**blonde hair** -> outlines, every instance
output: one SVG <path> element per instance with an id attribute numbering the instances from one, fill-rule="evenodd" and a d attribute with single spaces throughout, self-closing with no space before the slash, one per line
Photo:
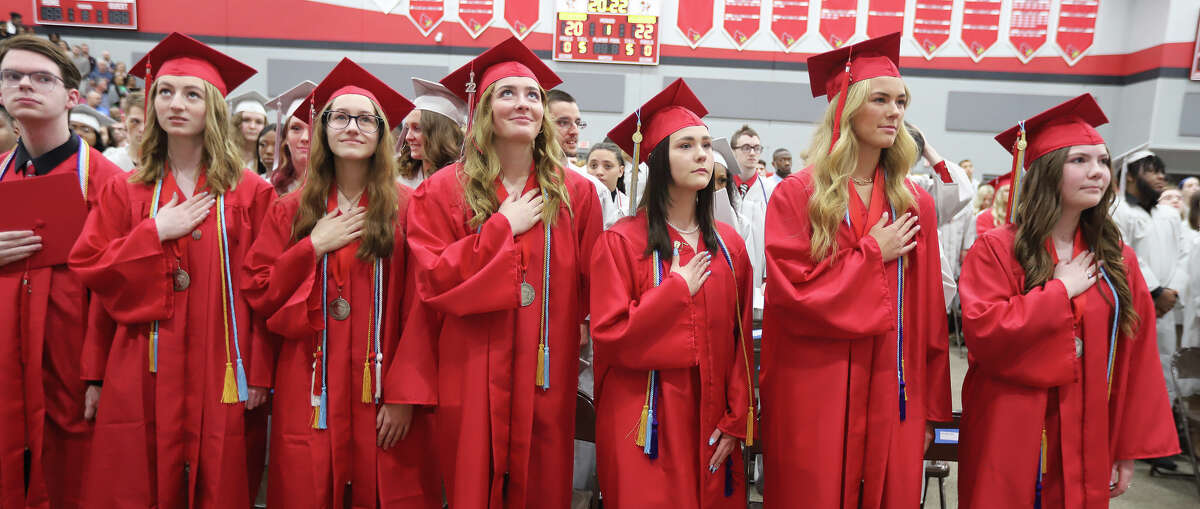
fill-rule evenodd
<path id="1" fill-rule="evenodd" d="M 202 136 L 204 149 L 201 162 L 206 171 L 206 180 L 210 188 L 219 195 L 234 189 L 242 176 L 243 169 L 239 150 L 235 144 L 230 127 L 228 106 L 219 90 L 209 82 L 204 82 L 205 124 Z M 128 178 L 131 183 L 152 184 L 164 176 L 168 155 L 168 135 L 158 124 L 154 98 L 157 94 L 158 86 L 157 80 L 151 87 L 145 122 L 145 127 L 140 147 L 140 160 L 135 163 L 136 171 Z"/>
<path id="2" fill-rule="evenodd" d="M 494 83 L 484 91 L 480 103 L 476 109 L 471 126 L 464 141 L 463 167 L 466 180 L 464 184 L 465 201 L 473 213 L 469 223 L 472 228 L 481 226 L 499 208 L 499 202 L 494 186 L 502 168 L 495 152 L 489 149 L 494 141 L 495 134 L 492 118 L 492 99 L 495 88 Z M 542 222 L 553 227 L 560 204 L 565 204 L 569 212 L 571 211 L 570 199 L 559 163 L 565 156 L 557 140 L 556 131 L 549 115 L 543 114 L 540 130 L 532 145 L 534 168 L 538 185 L 542 191 L 544 199 Z M 547 107 L 546 91 L 539 87 L 544 112 Z"/>
<path id="3" fill-rule="evenodd" d="M 844 111 L 841 120 L 838 140 L 831 153 L 830 148 L 838 98 L 832 97 L 819 128 L 815 130 L 812 141 L 806 152 L 812 168 L 813 193 L 809 205 L 809 213 L 812 227 L 811 256 L 816 262 L 835 255 L 838 248 L 836 235 L 849 206 L 849 191 L 847 181 L 858 163 L 859 143 L 852 129 L 852 120 L 860 108 L 865 105 L 871 94 L 871 85 L 875 78 L 851 84 L 848 88 Z M 898 213 L 916 208 L 916 200 L 906 184 L 907 173 L 918 157 L 916 142 L 905 128 L 899 128 L 893 145 L 881 151 L 880 158 L 886 177 L 884 184 L 887 198 Z M 911 103 L 911 96 L 905 85 L 905 92 Z"/>
<path id="4" fill-rule="evenodd" d="M 1010 184 L 1004 184 L 997 189 L 994 196 L 992 205 L 993 223 L 995 227 L 1003 226 L 1007 221 L 1008 212 L 1009 206 Z"/>
<path id="5" fill-rule="evenodd" d="M 982 212 L 984 201 L 988 199 L 994 199 L 996 191 L 994 187 L 989 184 L 981 184 L 978 189 L 973 203 L 973 207 L 976 213 Z"/>
<path id="6" fill-rule="evenodd" d="M 380 106 L 371 100 L 374 114 L 380 117 L 383 123 L 378 132 L 379 138 L 369 166 L 365 191 L 368 201 L 367 209 L 357 256 L 364 261 L 372 257 L 384 258 L 391 255 L 395 242 L 394 223 L 397 217 L 399 197 L 395 182 L 396 176 L 396 164 L 394 154 L 394 139 Z M 310 235 L 316 224 L 327 212 L 330 189 L 335 183 L 334 156 L 326 134 L 327 114 L 333 103 L 331 99 L 316 117 L 312 131 L 306 179 L 299 191 L 299 206 L 293 224 L 293 240 L 298 240 Z"/>

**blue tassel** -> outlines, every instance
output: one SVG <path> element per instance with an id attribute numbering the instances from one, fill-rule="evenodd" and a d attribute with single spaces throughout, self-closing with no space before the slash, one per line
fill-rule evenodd
<path id="1" fill-rule="evenodd" d="M 656 415 L 651 423 L 650 430 L 650 439 L 647 444 L 649 451 L 648 455 L 651 460 L 657 459 L 659 451 L 658 436 L 657 430 L 658 426 L 658 420 Z"/>
<path id="2" fill-rule="evenodd" d="M 549 346 L 547 343 L 544 347 L 543 382 L 543 390 L 550 390 L 550 353 Z"/>
<path id="3" fill-rule="evenodd" d="M 321 398 L 317 428 L 323 430 L 328 429 L 327 421 L 328 411 L 328 401 L 327 390 L 322 388 Z"/>
<path id="4" fill-rule="evenodd" d="M 248 386 L 246 374 L 242 360 L 239 355 L 236 364 L 236 376 L 238 388 L 238 395 L 240 403 L 248 400 Z"/>
<path id="5" fill-rule="evenodd" d="M 906 401 L 905 388 L 906 384 L 903 382 L 901 382 L 899 392 L 899 411 L 900 421 L 903 422 L 906 420 Z"/>

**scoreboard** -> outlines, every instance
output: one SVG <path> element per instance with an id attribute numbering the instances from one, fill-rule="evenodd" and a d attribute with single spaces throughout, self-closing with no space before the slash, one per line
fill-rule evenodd
<path id="1" fill-rule="evenodd" d="M 40 25 L 56 25 L 101 28 L 109 28 L 137 30 L 136 0 L 108 1 L 64 0 L 34 0 L 34 21 Z"/>
<path id="2" fill-rule="evenodd" d="M 657 2 L 645 0 L 559 0 L 554 36 L 554 60 L 563 61 L 657 65 L 659 61 L 659 20 Z"/>

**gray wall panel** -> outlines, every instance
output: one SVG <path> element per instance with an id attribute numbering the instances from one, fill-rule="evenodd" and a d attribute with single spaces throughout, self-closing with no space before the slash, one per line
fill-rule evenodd
<path id="1" fill-rule="evenodd" d="M 267 96 L 273 96 L 291 88 L 297 83 L 307 79 L 318 83 L 336 65 L 337 61 L 320 61 L 277 59 L 267 59 Z M 366 69 L 406 97 L 411 98 L 413 94 L 411 78 L 416 77 L 435 81 L 440 79 L 450 72 L 448 68 L 437 66 L 427 66 L 358 62 Z"/>
<path id="2" fill-rule="evenodd" d="M 562 84 L 555 88 L 561 89 L 576 98 L 582 110 L 593 112 L 622 113 L 624 109 L 624 98 L 626 85 L 624 75 L 614 74 L 564 72 L 556 73 L 564 80 Z"/>
<path id="3" fill-rule="evenodd" d="M 1180 116 L 1179 136 L 1200 136 L 1200 93 L 1188 93 L 1184 95 Z"/>
<path id="4" fill-rule="evenodd" d="M 1072 96 L 971 92 L 958 91 L 950 91 L 947 98 L 946 111 L 946 131 L 961 131 L 998 133 L 1053 106 L 1072 98 Z"/>
<path id="5" fill-rule="evenodd" d="M 827 106 L 825 98 L 813 98 L 807 83 L 752 81 L 685 77 L 687 83 L 709 110 L 709 116 L 735 119 L 797 122 L 814 124 L 819 122 Z M 662 83 L 663 88 L 675 80 L 676 76 L 665 76 Z"/>

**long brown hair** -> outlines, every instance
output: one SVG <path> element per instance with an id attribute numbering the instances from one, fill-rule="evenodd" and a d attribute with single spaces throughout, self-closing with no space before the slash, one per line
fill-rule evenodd
<path id="1" fill-rule="evenodd" d="M 1055 266 L 1046 246 L 1046 241 L 1062 212 L 1060 185 L 1070 146 L 1046 154 L 1034 161 L 1027 172 L 1031 178 L 1026 178 L 1022 184 L 1014 220 L 1017 226 L 1014 254 L 1025 273 L 1025 291 L 1041 286 L 1052 278 Z M 1122 334 L 1131 335 L 1138 324 L 1139 318 L 1133 305 L 1122 249 L 1121 235 L 1109 212 L 1116 197 L 1115 184 L 1110 183 L 1099 203 L 1081 213 L 1079 224 L 1084 240 L 1094 253 L 1097 261 L 1101 261 L 1117 293 L 1121 309 L 1119 320 Z"/>
<path id="2" fill-rule="evenodd" d="M 494 184 L 501 171 L 500 161 L 493 150 L 487 150 L 493 143 L 495 135 L 492 118 L 492 98 L 496 87 L 494 83 L 485 90 L 473 117 L 473 124 L 464 141 L 465 153 L 463 164 L 466 181 L 464 185 L 465 201 L 474 214 L 468 224 L 473 228 L 481 226 L 500 207 Z M 560 204 L 564 204 L 571 210 L 569 194 L 565 185 L 565 178 L 560 169 L 560 162 L 565 157 L 557 139 L 556 130 L 548 114 L 543 113 L 541 128 L 532 145 L 534 166 L 537 182 L 543 193 L 544 205 L 542 220 L 547 226 L 553 226 Z M 546 91 L 540 88 L 544 113 L 547 108 Z"/>
<path id="3" fill-rule="evenodd" d="M 399 174 L 407 179 L 413 179 L 418 173 L 423 172 L 423 163 L 428 160 L 435 171 L 454 162 L 460 154 L 464 135 L 462 129 L 452 120 L 440 114 L 425 110 L 420 110 L 420 128 L 425 140 L 423 144 L 423 160 L 412 159 L 410 147 L 406 144 L 401 148 L 399 156 Z"/>
<path id="4" fill-rule="evenodd" d="M 646 256 L 657 251 L 661 259 L 670 260 L 673 255 L 673 246 L 670 240 L 667 222 L 667 212 L 670 206 L 670 186 L 674 179 L 671 171 L 670 160 L 670 136 L 666 136 L 649 154 L 646 161 L 649 175 L 645 192 L 640 201 L 638 209 L 646 209 L 648 227 Z M 718 246 L 716 227 L 713 210 L 713 195 L 715 188 L 715 178 L 710 178 L 706 187 L 697 191 L 695 215 L 703 241 L 710 251 Z"/>
<path id="5" fill-rule="evenodd" d="M 231 127 L 228 107 L 220 91 L 210 83 L 202 82 L 205 93 L 204 101 L 206 106 L 203 139 L 204 150 L 201 163 L 206 170 L 206 180 L 210 188 L 219 195 L 232 190 L 241 179 L 243 168 L 239 149 L 235 144 Z M 140 147 L 140 159 L 133 174 L 128 178 L 131 183 L 152 184 L 164 176 L 164 170 L 168 157 L 168 135 L 158 124 L 154 97 L 158 94 L 159 81 L 155 81 L 151 88 L 143 135 Z"/>
<path id="6" fill-rule="evenodd" d="M 857 164 L 859 142 L 851 127 L 853 118 L 870 96 L 874 78 L 854 83 L 848 87 L 838 142 L 830 152 L 833 127 L 837 109 L 838 96 L 832 97 L 821 124 L 814 132 L 812 141 L 807 151 L 812 169 L 813 194 L 808 207 L 812 227 L 811 256 L 816 262 L 835 255 L 838 249 L 836 235 L 849 205 L 849 191 L 847 183 Z M 881 150 L 880 161 L 886 176 L 885 188 L 887 198 L 899 213 L 916 208 L 916 200 L 906 184 L 907 173 L 918 157 L 916 143 L 906 129 L 900 128 L 892 146 Z M 905 85 L 905 92 L 911 104 L 911 95 Z"/>
<path id="7" fill-rule="evenodd" d="M 290 117 L 284 121 L 282 131 L 277 135 L 283 137 L 280 153 L 275 156 L 279 160 L 276 165 L 276 170 L 271 174 L 270 181 L 276 191 L 277 195 L 281 196 L 288 193 L 292 185 L 299 177 L 299 172 L 296 167 L 288 145 L 286 140 L 292 126 L 293 121 L 299 124 L 303 124 L 303 122 L 293 117 Z M 307 130 L 308 126 L 302 125 L 303 129 Z"/>
<path id="8" fill-rule="evenodd" d="M 364 261 L 373 257 L 383 258 L 391 255 L 395 240 L 394 223 L 397 217 L 399 199 L 395 181 L 394 140 L 380 107 L 372 101 L 374 114 L 380 117 L 384 124 L 378 131 L 379 139 L 369 165 L 365 190 L 368 200 L 368 205 L 357 256 Z M 327 212 L 329 193 L 335 181 L 334 158 L 326 133 L 328 112 L 333 104 L 332 99 L 317 116 L 312 130 L 307 173 L 303 186 L 299 190 L 299 207 L 293 223 L 293 240 L 298 240 L 310 235 L 315 225 Z"/>

